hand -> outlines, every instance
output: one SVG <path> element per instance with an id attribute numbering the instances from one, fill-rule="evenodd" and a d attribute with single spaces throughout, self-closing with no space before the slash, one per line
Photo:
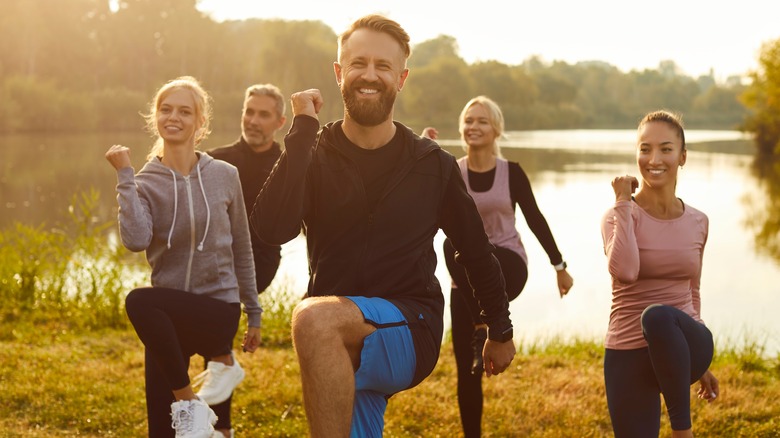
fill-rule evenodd
<path id="1" fill-rule="evenodd" d="M 505 371 L 509 366 L 516 352 L 515 346 L 513 340 L 502 342 L 495 341 L 488 339 L 485 344 L 483 351 L 483 360 L 486 376 L 497 375 Z"/>
<path id="2" fill-rule="evenodd" d="M 566 269 L 560 271 L 556 271 L 557 277 L 557 281 L 559 292 L 561 298 L 568 294 L 569 290 L 573 287 L 573 279 Z"/>
<path id="3" fill-rule="evenodd" d="M 421 137 L 426 137 L 435 140 L 438 138 L 438 131 L 433 127 L 427 127 L 425 128 L 424 128 L 421 134 Z"/>
<path id="4" fill-rule="evenodd" d="M 718 381 L 712 373 L 708 369 L 704 374 L 699 381 L 700 386 L 697 392 L 698 398 L 711 402 L 715 400 L 719 394 L 719 385 Z"/>
<path id="5" fill-rule="evenodd" d="M 105 157 L 113 167 L 117 170 L 128 167 L 131 167 L 130 155 L 129 148 L 121 145 L 112 145 L 106 153 Z"/>
<path id="6" fill-rule="evenodd" d="M 632 195 L 639 186 L 638 180 L 634 177 L 628 175 L 624 176 L 620 176 L 613 178 L 612 185 L 616 197 L 616 201 L 630 201 Z"/>
<path id="7" fill-rule="evenodd" d="M 307 115 L 312 117 L 318 119 L 317 115 L 322 107 L 324 102 L 319 89 L 309 89 L 304 91 L 293 93 L 291 97 L 291 103 L 293 115 Z"/>
<path id="8" fill-rule="evenodd" d="M 248 327 L 248 328 L 244 335 L 242 345 L 243 351 L 252 353 L 258 348 L 261 343 L 261 332 L 260 327 Z"/>

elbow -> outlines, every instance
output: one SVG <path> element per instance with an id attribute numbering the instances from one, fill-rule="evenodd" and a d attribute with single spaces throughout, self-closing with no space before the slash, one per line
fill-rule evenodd
<path id="1" fill-rule="evenodd" d="M 639 273 L 639 269 L 628 269 L 624 266 L 615 266 L 609 265 L 609 271 L 610 275 L 617 281 L 623 284 L 631 284 L 635 283 L 638 279 Z"/>
<path id="2" fill-rule="evenodd" d="M 151 242 L 143 239 L 132 239 L 124 237 L 123 236 L 122 241 L 123 245 L 131 252 L 140 252 L 145 251 L 148 247 Z"/>
<path id="3" fill-rule="evenodd" d="M 631 284 L 635 283 L 638 279 L 638 272 L 634 271 L 612 271 L 611 269 L 610 273 L 613 278 L 619 282 L 623 284 Z"/>
<path id="4" fill-rule="evenodd" d="M 273 234 L 265 233 L 261 233 L 256 231 L 257 237 L 264 243 L 268 245 L 281 245 L 292 239 L 281 239 Z"/>
<path id="5" fill-rule="evenodd" d="M 142 245 L 136 244 L 129 242 L 125 242 L 124 246 L 129 250 L 136 253 L 141 252 L 147 249 L 147 245 Z"/>
<path id="6" fill-rule="evenodd" d="M 635 283 L 638 279 L 638 277 L 636 276 L 630 276 L 626 275 L 624 276 L 615 276 L 615 279 L 619 282 L 623 284 L 631 284 Z"/>
<path id="7" fill-rule="evenodd" d="M 260 240 L 269 245 L 282 245 L 293 238 L 285 238 L 280 232 L 258 220 L 253 216 L 251 226 L 256 235 Z"/>

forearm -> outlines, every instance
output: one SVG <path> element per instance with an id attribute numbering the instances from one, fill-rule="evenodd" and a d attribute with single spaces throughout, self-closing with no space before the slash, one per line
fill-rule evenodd
<path id="1" fill-rule="evenodd" d="M 260 327 L 260 315 L 262 310 L 259 304 L 258 297 L 251 240 L 245 208 L 238 181 L 236 179 L 236 188 L 233 199 L 227 211 L 231 222 L 232 246 L 235 273 L 239 287 L 239 297 L 245 312 L 248 316 L 249 327 Z"/>
<path id="2" fill-rule="evenodd" d="M 250 219 L 250 224 L 259 237 L 268 244 L 280 245 L 296 237 L 299 233 L 305 210 L 307 183 L 307 176 L 313 153 L 319 124 L 316 119 L 306 116 L 296 116 L 290 131 L 285 137 L 285 150 L 257 198 Z"/>
<path id="3" fill-rule="evenodd" d="M 639 253 L 631 210 L 630 201 L 619 201 L 605 216 L 602 223 L 602 233 L 604 240 L 605 253 L 608 259 L 608 268 L 610 275 L 622 283 L 634 283 L 638 277 L 639 269 Z"/>
<path id="4" fill-rule="evenodd" d="M 124 246 L 130 250 L 136 252 L 147 249 L 151 241 L 153 232 L 151 216 L 148 210 L 144 205 L 139 195 L 132 168 L 122 168 L 117 173 L 118 182 L 117 186 L 118 218 L 120 236 Z"/>

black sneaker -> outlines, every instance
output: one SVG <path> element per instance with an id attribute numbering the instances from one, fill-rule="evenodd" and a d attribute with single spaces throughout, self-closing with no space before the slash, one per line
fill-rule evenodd
<path id="1" fill-rule="evenodd" d="M 472 337 L 472 345 L 474 356 L 471 373 L 475 375 L 484 373 L 483 351 L 487 338 L 487 330 L 484 326 L 483 327 L 475 328 Z"/>

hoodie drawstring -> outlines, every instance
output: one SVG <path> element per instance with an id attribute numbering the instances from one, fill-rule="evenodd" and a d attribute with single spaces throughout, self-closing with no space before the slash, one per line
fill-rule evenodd
<path id="1" fill-rule="evenodd" d="M 210 220 L 210 209 L 203 184 L 199 163 L 196 164 L 199 184 L 204 201 L 206 208 L 207 216 L 205 229 L 203 237 L 197 248 L 199 251 L 203 251 L 203 247 L 209 230 Z"/>
<path id="2" fill-rule="evenodd" d="M 206 214 L 207 212 L 205 231 L 202 239 L 197 247 L 198 251 L 203 251 L 204 243 L 207 236 L 210 224 L 210 209 L 203 184 L 199 163 L 196 165 L 197 169 L 198 179 L 199 184 L 206 208 Z M 167 248 L 170 249 L 172 236 L 174 230 L 178 208 L 178 194 L 175 170 L 168 168 L 173 178 L 174 192 L 174 209 L 173 218 L 169 232 L 167 244 Z"/>
<path id="3" fill-rule="evenodd" d="M 175 223 L 176 219 L 178 204 L 178 193 L 175 172 L 169 168 L 169 170 L 173 178 L 174 190 L 174 211 L 170 229 L 168 237 L 167 245 L 167 249 L 171 249 L 171 241 Z"/>

